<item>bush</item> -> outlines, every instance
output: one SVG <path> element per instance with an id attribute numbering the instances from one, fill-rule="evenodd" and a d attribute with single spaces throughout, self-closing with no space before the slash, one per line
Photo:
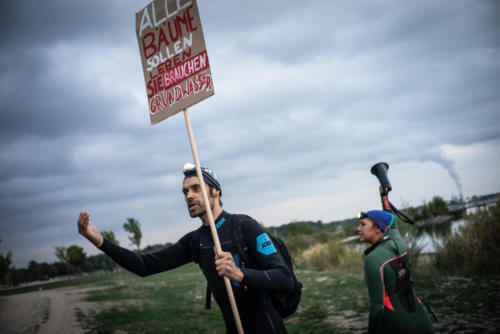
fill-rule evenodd
<path id="1" fill-rule="evenodd" d="M 469 276 L 478 276 L 492 274 L 500 274 L 500 196 L 495 205 L 488 208 L 466 216 L 468 224 L 459 228 L 458 232 L 446 238 L 443 242 L 443 246 L 437 249 L 435 256 L 435 262 L 436 266 L 442 273 Z"/>
<path id="2" fill-rule="evenodd" d="M 296 257 L 301 252 L 309 246 L 307 241 L 302 238 L 300 237 L 302 236 L 294 236 L 285 240 L 285 242 L 289 251 L 293 257 Z"/>
<path id="3" fill-rule="evenodd" d="M 312 234 L 318 230 L 318 229 L 311 225 L 311 223 L 307 222 L 301 222 L 293 221 L 295 222 L 291 222 L 288 226 L 287 232 L 287 237 L 288 237 L 307 234 Z"/>
<path id="4" fill-rule="evenodd" d="M 298 266 L 303 268 L 321 270 L 326 270 L 340 267 L 344 269 L 351 269 L 351 271 L 359 272 L 363 267 L 362 253 L 348 249 L 342 244 L 335 240 L 331 240 L 326 243 L 317 243 L 311 246 L 298 255 L 295 260 Z"/>

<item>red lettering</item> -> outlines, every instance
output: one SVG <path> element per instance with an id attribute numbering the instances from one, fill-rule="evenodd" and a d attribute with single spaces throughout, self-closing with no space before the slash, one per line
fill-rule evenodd
<path id="1" fill-rule="evenodd" d="M 187 50 L 183 51 L 182 56 L 183 59 L 186 59 L 191 57 L 191 53 L 192 49 L 190 48 L 186 51 Z"/>
<path id="2" fill-rule="evenodd" d="M 178 54 L 173 57 L 174 65 L 175 66 L 177 66 L 181 64 L 182 62 L 181 56 L 182 55 Z"/>
<path id="3" fill-rule="evenodd" d="M 172 61 L 169 59 L 168 59 L 163 63 L 158 66 L 158 68 L 160 73 L 164 73 L 171 69 L 172 67 Z M 161 66 L 161 71 L 160 69 Z"/>
<path id="4" fill-rule="evenodd" d="M 208 75 L 206 77 L 206 83 L 207 91 L 212 90 L 213 88 L 211 77 L 212 76 Z"/>
<path id="5" fill-rule="evenodd" d="M 173 105 L 175 102 L 174 94 L 173 90 L 168 90 L 167 95 L 167 101 L 168 105 Z"/>
<path id="6" fill-rule="evenodd" d="M 164 44 L 165 42 L 166 47 L 167 45 L 168 47 L 169 43 L 163 29 L 161 27 L 159 30 L 159 37 L 158 41 L 157 50 L 160 50 L 163 42 Z"/>
<path id="7" fill-rule="evenodd" d="M 180 86 L 176 86 L 175 89 L 175 102 L 176 102 L 180 101 L 183 96 L 181 95 L 183 95 L 183 91 L 181 87 Z"/>
<path id="8" fill-rule="evenodd" d="M 162 26 L 156 28 L 155 32 L 147 32 L 142 39 L 142 48 L 145 58 L 148 59 L 155 55 L 163 48 L 167 47 L 178 40 L 187 33 L 195 31 L 199 28 L 194 24 L 195 17 L 191 12 L 193 8 L 192 4 L 180 14 L 169 20 L 164 22 Z M 190 48 L 183 51 L 182 55 L 176 55 L 171 63 L 170 59 L 165 62 L 163 70 L 160 74 L 171 68 L 179 65 L 182 61 L 191 57 L 192 50 Z M 168 29 L 168 35 L 165 30 Z"/>
<path id="9" fill-rule="evenodd" d="M 154 103 L 154 99 L 151 99 L 150 104 L 150 110 L 151 114 L 154 114 L 157 110 L 157 108 L 155 104 Z"/>
<path id="10" fill-rule="evenodd" d="M 153 84 L 154 80 L 150 80 L 147 82 L 148 96 L 149 100 L 151 98 L 155 95 L 156 91 Z"/>
<path id="11" fill-rule="evenodd" d="M 155 40 L 155 36 L 153 32 L 149 32 L 143 37 L 142 42 L 142 46 L 144 54 L 144 55 L 146 58 L 147 59 L 154 55 L 157 51 L 156 47 L 154 45 Z M 148 50 L 151 49 L 153 50 L 149 54 Z M 147 43 L 146 40 L 149 39 L 149 44 L 145 44 Z"/>
<path id="12" fill-rule="evenodd" d="M 194 80 L 194 86 L 195 86 L 194 88 L 196 92 L 198 92 L 200 88 L 200 84 L 197 78 L 197 76 L 195 76 L 193 82 Z"/>
<path id="13" fill-rule="evenodd" d="M 168 69 L 164 72 L 163 76 L 165 89 L 168 89 L 173 86 L 207 68 L 208 63 L 206 51 L 204 51 L 199 54 L 185 61 L 172 69 Z M 173 58 L 174 63 L 179 62 L 183 55 L 180 54 Z"/>
<path id="14" fill-rule="evenodd" d="M 204 73 L 202 73 L 197 76 L 201 86 L 203 86 L 204 82 Z M 202 87 L 199 88 L 202 89 Z"/>
<path id="15" fill-rule="evenodd" d="M 183 86 L 178 85 L 170 89 L 163 90 L 162 81 L 167 82 L 167 75 L 174 75 L 173 72 L 167 73 L 166 72 L 163 77 L 159 76 L 155 77 L 148 82 L 148 88 L 152 91 L 160 91 L 155 95 L 151 97 L 150 104 L 150 111 L 152 115 L 159 111 L 163 111 L 180 101 L 190 96 L 193 96 L 197 94 L 202 90 L 206 89 L 208 91 L 213 89 L 211 75 L 205 72 L 198 74 L 187 80 Z M 172 78 L 172 80 L 179 79 L 177 78 Z"/>
<path id="16" fill-rule="evenodd" d="M 160 76 L 159 76 L 155 78 L 157 89 L 157 91 L 162 91 L 164 89 L 162 77 Z"/>
<path id="17" fill-rule="evenodd" d="M 158 86 L 157 82 L 156 77 L 153 79 L 154 91 L 155 89 L 155 95 L 158 91 Z"/>
<path id="18" fill-rule="evenodd" d="M 175 19 L 175 24 L 177 29 L 182 32 L 181 22 L 183 24 L 187 32 L 188 30 L 189 32 L 189 25 L 188 21 L 189 17 L 187 14 L 187 10 L 186 12 L 185 10 L 183 16 L 176 16 Z"/>
<path id="19" fill-rule="evenodd" d="M 158 94 L 160 95 L 156 95 L 155 100 L 156 100 L 156 104 L 158 108 L 158 109 L 162 109 L 166 108 L 166 104 L 165 106 L 164 102 L 163 98 L 162 100 L 163 94 Z"/>
<path id="20" fill-rule="evenodd" d="M 194 86 L 193 80 L 189 80 L 187 84 L 188 88 L 188 94 L 190 95 L 194 95 L 196 92 L 196 90 Z"/>
<path id="21" fill-rule="evenodd" d="M 194 15 L 193 17 L 190 13 L 190 9 L 191 10 L 193 6 L 191 5 L 186 9 L 185 14 L 187 16 L 188 30 L 188 31 L 192 32 L 197 30 L 197 27 L 193 27 Z"/>
<path id="22" fill-rule="evenodd" d="M 165 108 L 166 108 L 164 97 L 160 94 L 155 96 L 151 99 L 150 107 L 150 111 L 152 115 L 153 114 Z"/>
<path id="23" fill-rule="evenodd" d="M 158 66 L 158 75 L 161 75 L 166 72 L 165 65 L 164 65 L 166 62 L 162 63 Z"/>
<path id="24" fill-rule="evenodd" d="M 170 20 L 167 24 L 168 25 L 169 35 L 171 39 L 172 42 L 175 42 L 180 36 L 181 34 L 182 33 L 177 30 L 177 24 L 175 20 L 174 21 Z M 171 23 L 175 24 L 174 25 L 175 31 L 176 33 L 175 38 L 172 34 L 172 30 Z"/>

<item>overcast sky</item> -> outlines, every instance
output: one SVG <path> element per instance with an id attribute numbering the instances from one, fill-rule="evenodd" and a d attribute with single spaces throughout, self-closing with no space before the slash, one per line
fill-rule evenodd
<path id="1" fill-rule="evenodd" d="M 214 170 L 222 183 L 224 207 L 229 212 L 248 213 L 266 226 L 283 224 L 295 220 L 321 220 L 325 222 L 353 217 L 361 210 L 379 208 L 378 181 L 368 172 L 374 163 L 386 160 L 393 189 L 390 197 L 395 205 L 420 205 L 438 195 L 448 200 L 461 192 L 465 197 L 500 192 L 500 6 L 498 1 L 283 1 L 235 1 L 199 0 L 198 4 L 214 83 L 215 95 L 189 109 L 201 164 Z M 80 245 L 91 255 L 99 252 L 77 233 L 76 220 L 80 211 L 90 211 L 92 222 L 100 229 L 114 231 L 122 245 L 130 247 L 122 224 L 128 216 L 140 220 L 144 236 L 142 245 L 175 241 L 201 223 L 189 217 L 181 192 L 182 166 L 192 158 L 182 112 L 152 127 L 149 121 L 147 98 L 135 29 L 135 16 L 149 1 L 116 0 L 100 1 L 31 1 L 7 0 L 0 3 L 0 189 L 0 254 L 12 250 L 14 266 L 25 267 L 30 260 L 55 262 L 54 246 Z"/>

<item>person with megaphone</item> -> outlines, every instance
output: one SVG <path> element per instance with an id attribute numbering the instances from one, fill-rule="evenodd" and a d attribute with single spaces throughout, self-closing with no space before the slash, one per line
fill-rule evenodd
<path id="1" fill-rule="evenodd" d="M 364 266 L 370 301 L 369 322 L 369 333 L 435 333 L 430 319 L 419 298 L 415 295 L 413 279 L 408 266 L 408 259 L 407 248 L 395 224 L 395 214 L 405 221 L 413 222 L 393 206 L 388 199 L 388 193 L 392 188 L 387 177 L 388 164 L 384 163 L 378 163 L 372 167 L 371 171 L 379 180 L 381 184 L 379 190 L 381 195 L 383 210 L 372 210 L 358 214 L 359 224 L 357 229 L 361 242 L 365 242 L 371 245 L 365 252 Z M 430 309 L 428 311 L 434 316 Z"/>

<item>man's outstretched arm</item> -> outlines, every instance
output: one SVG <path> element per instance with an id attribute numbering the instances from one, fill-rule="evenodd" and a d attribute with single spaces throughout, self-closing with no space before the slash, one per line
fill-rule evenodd
<path id="1" fill-rule="evenodd" d="M 125 269 L 134 273 L 142 277 L 150 275 L 175 268 L 191 261 L 189 245 L 191 234 L 188 234 L 175 244 L 150 254 L 139 254 L 114 244 L 104 238 L 96 227 L 90 223 L 90 215 L 86 212 L 81 212 L 78 221 L 78 231 L 96 246 L 114 260 L 114 261 Z"/>

